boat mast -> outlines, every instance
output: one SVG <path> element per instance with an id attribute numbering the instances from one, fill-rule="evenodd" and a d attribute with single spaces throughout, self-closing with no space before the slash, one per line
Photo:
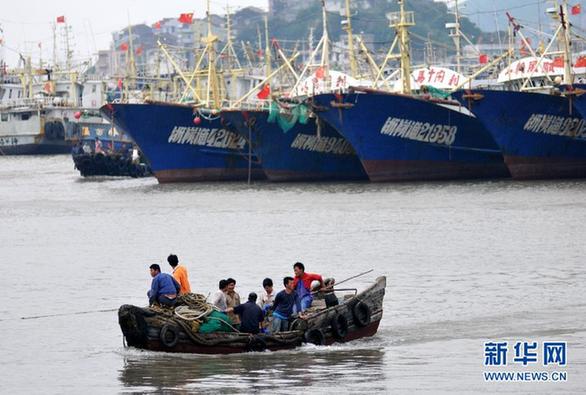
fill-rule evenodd
<path id="1" fill-rule="evenodd" d="M 563 83 L 569 85 L 573 83 L 573 75 L 572 70 L 570 44 L 571 46 L 570 25 L 568 17 L 568 13 L 567 0 L 564 0 L 560 7 L 560 23 L 563 30 L 560 36 L 562 43 L 564 54 L 564 78 Z"/>
<path id="2" fill-rule="evenodd" d="M 348 40 L 348 48 L 350 64 L 351 75 L 353 78 L 357 78 L 358 72 L 357 64 L 354 51 L 353 33 L 352 28 L 351 19 L 350 0 L 346 0 L 346 20 L 342 22 L 343 28 L 347 32 Z"/>
<path id="3" fill-rule="evenodd" d="M 454 8 L 455 22 L 451 24 L 449 23 L 445 26 L 449 28 L 454 28 L 450 32 L 450 36 L 453 38 L 456 49 L 456 69 L 458 73 L 461 73 L 461 62 L 462 58 L 461 51 L 461 41 L 460 20 L 460 16 L 459 11 L 458 0 L 454 0 Z"/>
<path id="4" fill-rule="evenodd" d="M 413 11 L 406 12 L 404 8 L 406 0 L 397 0 L 400 7 L 399 13 L 389 13 L 390 26 L 396 30 L 399 39 L 400 51 L 400 56 L 402 88 L 401 93 L 405 94 L 409 94 L 412 92 L 411 87 L 411 74 L 410 53 L 408 27 L 415 25 Z"/>

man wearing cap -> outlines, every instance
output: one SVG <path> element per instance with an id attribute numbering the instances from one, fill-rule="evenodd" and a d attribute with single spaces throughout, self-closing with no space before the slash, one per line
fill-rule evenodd
<path id="1" fill-rule="evenodd" d="M 253 292 L 249 294 L 247 302 L 234 307 L 234 313 L 238 315 L 241 321 L 240 326 L 240 332 L 255 334 L 259 333 L 260 329 L 260 325 L 264 319 L 264 315 L 262 309 L 256 304 L 257 298 L 257 294 Z"/>

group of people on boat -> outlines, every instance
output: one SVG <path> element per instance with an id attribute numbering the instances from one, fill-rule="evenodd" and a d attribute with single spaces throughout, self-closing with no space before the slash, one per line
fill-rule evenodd
<path id="1" fill-rule="evenodd" d="M 283 278 L 283 290 L 275 294 L 273 280 L 266 277 L 262 283 L 263 289 L 260 300 L 255 292 L 250 293 L 246 302 L 241 304 L 240 294 L 235 290 L 236 280 L 232 278 L 219 280 L 219 289 L 212 297 L 211 303 L 217 311 L 225 314 L 231 326 L 241 332 L 255 334 L 261 332 L 279 333 L 288 330 L 291 319 L 295 317 L 304 318 L 304 312 L 311 307 L 315 293 L 331 290 L 334 284 L 334 279 L 324 280 L 322 276 L 318 274 L 306 272 L 304 264 L 297 261 L 293 266 L 293 277 L 287 276 Z M 172 269 L 172 274 L 162 273 L 159 264 L 150 265 L 150 273 L 153 279 L 148 294 L 150 305 L 158 304 L 170 307 L 175 306 L 179 295 L 191 293 L 191 289 L 187 269 L 180 264 L 177 256 L 171 253 L 167 260 Z"/>

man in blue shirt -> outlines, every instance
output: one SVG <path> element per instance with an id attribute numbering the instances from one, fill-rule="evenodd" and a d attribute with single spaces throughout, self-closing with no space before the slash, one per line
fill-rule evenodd
<path id="1" fill-rule="evenodd" d="M 150 273 L 153 278 L 150 291 L 148 291 L 149 303 L 151 305 L 158 301 L 162 305 L 170 306 L 171 307 L 175 305 L 177 296 L 180 290 L 180 285 L 172 276 L 166 273 L 161 273 L 160 265 L 156 264 L 150 265 Z"/>
<path id="2" fill-rule="evenodd" d="M 253 292 L 248 295 L 248 301 L 235 307 L 233 311 L 236 314 L 240 316 L 241 322 L 240 327 L 240 331 L 245 333 L 258 334 L 260 330 L 260 325 L 264 319 L 264 315 L 262 310 L 257 304 L 256 306 L 257 294 Z"/>
<path id="3" fill-rule="evenodd" d="M 271 330 L 272 333 L 287 331 L 290 317 L 293 313 L 293 308 L 296 307 L 298 312 L 300 309 L 299 297 L 294 289 L 294 279 L 291 277 L 284 277 L 283 282 L 285 288 L 276 295 L 273 305 L 273 318 Z"/>

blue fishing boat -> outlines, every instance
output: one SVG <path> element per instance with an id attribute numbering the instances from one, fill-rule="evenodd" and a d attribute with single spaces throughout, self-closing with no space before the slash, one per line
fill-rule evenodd
<path id="1" fill-rule="evenodd" d="M 559 92 L 555 94 L 512 91 L 480 90 L 457 91 L 453 96 L 464 105 L 470 108 L 492 135 L 499 146 L 513 178 L 520 179 L 576 178 L 586 176 L 586 126 L 584 120 L 576 108 L 581 99 L 571 101 Z"/>
<path id="2" fill-rule="evenodd" d="M 235 131 L 242 137 L 251 141 L 251 145 L 259 160 L 267 177 L 271 181 L 359 180 L 367 179 L 366 175 L 359 160 L 350 143 L 328 124 L 323 123 L 318 127 L 315 119 L 307 119 L 305 105 L 299 104 L 286 115 L 282 113 L 274 102 L 270 110 L 230 110 L 222 111 L 222 116 L 230 129 Z"/>
<path id="3" fill-rule="evenodd" d="M 161 103 L 133 104 L 113 103 L 101 107 L 102 114 L 118 128 L 128 134 L 137 144 L 148 160 L 155 176 L 160 183 L 210 181 L 246 180 L 250 174 L 251 178 L 256 179 L 265 177 L 261 168 L 256 162 L 256 158 L 248 156 L 248 146 L 244 138 L 225 128 L 219 116 L 202 112 L 195 112 L 192 106 L 179 104 Z"/>
<path id="4" fill-rule="evenodd" d="M 509 176 L 500 151 L 488 132 L 467 110 L 453 101 L 382 92 L 366 89 L 345 94 L 322 94 L 314 97 L 315 110 L 319 117 L 339 131 L 354 147 L 371 181 L 391 181 L 496 178 Z"/>

